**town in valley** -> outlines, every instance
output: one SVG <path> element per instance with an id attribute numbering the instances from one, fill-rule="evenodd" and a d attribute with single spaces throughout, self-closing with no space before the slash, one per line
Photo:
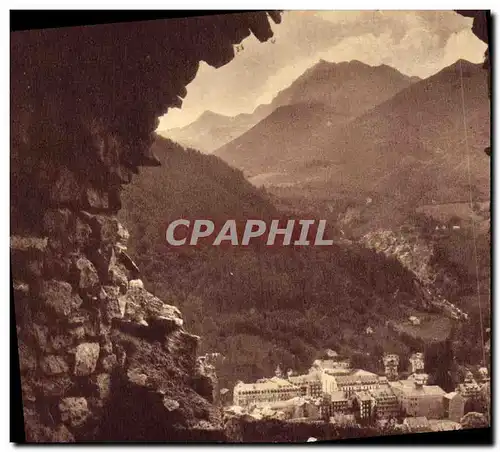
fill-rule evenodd
<path id="1" fill-rule="evenodd" d="M 218 388 L 216 397 L 226 416 L 247 417 L 257 421 L 271 419 L 287 422 L 329 423 L 341 427 L 357 427 L 376 426 L 396 434 L 454 430 L 459 430 L 489 417 L 490 376 L 487 367 L 478 367 L 475 372 L 467 371 L 463 380 L 453 392 L 447 392 L 437 385 L 429 384 L 429 376 L 425 370 L 424 352 L 414 352 L 409 359 L 407 371 L 399 373 L 405 366 L 397 354 L 387 353 L 381 357 L 384 371 L 381 375 L 361 369 L 352 368 L 349 358 L 342 356 L 331 350 L 326 350 L 324 359 L 316 359 L 307 373 L 299 375 L 289 368 L 285 373 L 278 365 L 274 376 L 247 383 L 238 381 L 232 392 L 226 388 Z M 201 359 L 208 361 L 217 358 L 217 354 L 209 354 Z"/>

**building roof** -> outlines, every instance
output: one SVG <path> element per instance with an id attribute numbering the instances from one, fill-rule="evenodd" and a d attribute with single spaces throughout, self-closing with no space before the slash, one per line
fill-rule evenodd
<path id="1" fill-rule="evenodd" d="M 302 397 L 294 397 L 285 401 L 263 402 L 257 402 L 255 406 L 262 408 L 269 408 L 273 410 L 276 410 L 296 407 L 301 406 L 307 404 L 311 404 L 314 402 L 311 400 L 309 400 Z"/>
<path id="2" fill-rule="evenodd" d="M 480 390 L 480 386 L 475 382 L 473 383 L 462 383 L 458 385 L 458 391 L 463 393 L 479 391 Z"/>
<path id="3" fill-rule="evenodd" d="M 408 396 L 415 396 L 436 395 L 440 395 L 444 396 L 446 393 L 442 388 L 436 385 L 422 385 L 417 387 L 413 381 L 405 380 L 399 380 L 401 381 L 391 382 L 390 385 L 392 388 L 397 389 L 403 393 Z"/>
<path id="4" fill-rule="evenodd" d="M 383 388 L 369 389 L 368 391 L 375 399 L 390 398 L 396 398 L 396 396 L 392 388 L 388 387 L 381 387 Z"/>
<path id="5" fill-rule="evenodd" d="M 372 398 L 370 394 L 366 391 L 356 391 L 355 394 L 356 397 L 363 401 L 367 401 L 372 400 Z"/>
<path id="6" fill-rule="evenodd" d="M 288 381 L 293 382 L 291 383 L 298 384 L 312 382 L 319 382 L 320 380 L 320 375 L 318 371 L 314 371 L 316 372 L 310 372 L 309 374 L 299 375 L 293 375 L 288 378 Z"/>
<path id="7" fill-rule="evenodd" d="M 318 359 L 313 362 L 313 367 L 316 367 L 322 369 L 336 369 L 341 366 L 340 365 L 341 363 L 345 365 L 345 364 L 350 363 L 348 359 L 337 358 L 335 359 Z"/>
<path id="8" fill-rule="evenodd" d="M 372 372 L 367 371 L 362 369 L 357 369 L 352 372 L 353 377 L 354 375 L 359 376 L 363 376 L 378 377 L 378 375 Z"/>
<path id="9" fill-rule="evenodd" d="M 345 385 L 364 384 L 368 384 L 374 382 L 379 382 L 379 376 L 373 373 L 363 370 L 358 369 L 349 373 L 348 375 L 340 375 L 336 377 L 337 384 L 341 386 Z"/>
<path id="10" fill-rule="evenodd" d="M 245 383 L 239 382 L 235 387 L 238 391 L 245 390 L 265 390 L 276 389 L 291 388 L 295 388 L 296 386 L 290 382 L 284 379 L 276 377 L 275 377 L 255 383 Z"/>
<path id="11" fill-rule="evenodd" d="M 328 375 L 339 376 L 344 375 L 349 375 L 352 373 L 352 369 L 347 368 L 343 368 L 339 367 L 340 368 L 331 369 L 333 368 L 327 368 L 323 369 L 323 372 Z"/>

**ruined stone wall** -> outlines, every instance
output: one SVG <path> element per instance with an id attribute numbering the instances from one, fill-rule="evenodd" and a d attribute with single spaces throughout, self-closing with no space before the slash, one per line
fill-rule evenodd
<path id="1" fill-rule="evenodd" d="M 213 378 L 195 358 L 199 338 L 184 331 L 181 313 L 143 289 L 139 270 L 126 252 L 127 232 L 117 220 L 122 185 L 130 182 L 140 166 L 159 164 L 150 149 L 157 118 L 171 106 L 180 106 L 201 59 L 218 68 L 234 57 L 233 46 L 252 32 L 263 41 L 272 36 L 268 15 L 261 12 L 178 20 L 13 33 L 11 41 L 11 107 L 11 262 L 26 434 L 28 441 L 51 442 L 82 440 L 224 440 L 218 411 L 212 406 Z M 277 22 L 279 13 L 269 14 Z"/>

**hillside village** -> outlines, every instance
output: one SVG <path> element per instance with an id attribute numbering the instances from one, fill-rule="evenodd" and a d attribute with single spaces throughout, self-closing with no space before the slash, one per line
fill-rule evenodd
<path id="1" fill-rule="evenodd" d="M 408 368 L 410 375 L 404 379 L 400 379 L 398 368 L 401 363 L 397 354 L 385 354 L 382 358 L 384 365 L 384 374 L 380 375 L 361 369 L 352 368 L 350 360 L 330 350 L 328 358 L 315 360 L 307 374 L 297 375 L 290 369 L 284 374 L 278 365 L 274 376 L 249 383 L 238 382 L 234 387 L 232 405 L 227 390 L 221 395 L 226 415 L 247 416 L 259 420 L 272 418 L 287 422 L 325 422 L 340 426 L 351 425 L 365 426 L 370 425 L 391 425 L 395 431 L 423 432 L 461 429 L 465 416 L 472 406 L 477 407 L 479 402 L 489 391 L 489 376 L 487 368 L 479 368 L 477 381 L 470 371 L 454 391 L 447 393 L 439 386 L 428 384 L 429 375 L 424 371 L 424 353 L 418 352 L 411 355 Z M 485 413 L 490 409 L 483 406 Z"/>

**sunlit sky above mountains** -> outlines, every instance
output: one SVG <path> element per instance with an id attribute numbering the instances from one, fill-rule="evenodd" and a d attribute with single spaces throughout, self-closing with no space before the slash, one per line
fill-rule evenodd
<path id="1" fill-rule="evenodd" d="M 173 109 L 160 119 L 159 130 L 185 126 L 192 122 L 206 110 L 231 116 L 244 112 L 251 112 L 261 103 L 269 103 L 278 92 L 288 86 L 307 69 L 322 59 L 333 62 L 357 60 L 373 66 L 384 64 L 394 67 L 404 74 L 425 78 L 452 64 L 459 59 L 465 59 L 475 63 L 482 63 L 486 45 L 471 32 L 472 19 L 463 17 L 452 11 L 289 11 L 284 13 L 282 24 L 272 26 L 276 37 L 265 43 L 260 43 L 253 35 L 243 41 L 243 49 L 239 51 L 233 61 L 217 70 L 202 62 L 195 79 L 187 88 L 188 92 L 181 109 Z"/>

